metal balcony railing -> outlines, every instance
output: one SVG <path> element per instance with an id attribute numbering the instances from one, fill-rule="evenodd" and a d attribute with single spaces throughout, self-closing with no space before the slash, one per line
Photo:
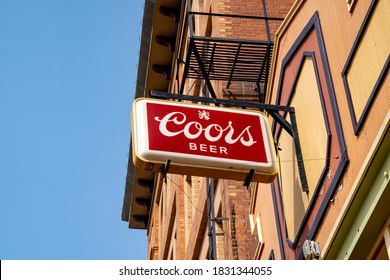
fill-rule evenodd
<path id="1" fill-rule="evenodd" d="M 188 29 L 189 39 L 187 54 L 184 63 L 184 67 L 181 85 L 179 88 L 179 93 L 183 94 L 186 79 L 190 78 L 204 80 L 211 97 L 216 98 L 217 96 L 211 83 L 211 80 L 226 81 L 225 89 L 229 89 L 233 82 L 245 82 L 254 84 L 259 103 L 263 103 L 269 75 L 273 50 L 273 44 L 270 25 L 275 27 L 275 22 L 280 22 L 284 18 L 268 17 L 265 7 L 265 1 L 263 1 L 264 12 L 264 16 L 235 15 L 231 14 L 208 13 L 191 11 L 191 6 L 190 1 L 187 1 L 187 11 L 185 15 L 183 26 Z M 240 34 L 239 30 L 232 31 L 230 37 L 222 37 L 202 36 L 196 33 L 194 27 L 195 17 L 201 16 L 210 18 L 217 17 L 228 18 L 232 21 L 247 21 L 254 34 L 254 39 L 240 38 Z M 235 96 L 235 92 L 228 91 L 236 99 L 240 99 L 240 92 Z"/>

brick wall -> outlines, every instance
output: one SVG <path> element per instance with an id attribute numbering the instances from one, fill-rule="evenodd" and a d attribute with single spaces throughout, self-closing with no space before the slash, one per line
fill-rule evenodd
<path id="1" fill-rule="evenodd" d="M 265 20 L 257 19 L 233 18 L 219 18 L 218 27 L 220 36 L 225 37 L 256 40 L 267 40 L 267 34 L 265 28 L 266 24 Z M 263 0 L 223 0 L 218 2 L 212 10 L 219 13 L 252 16 L 264 16 Z M 293 0 L 266 0 L 266 12 L 268 17 L 275 17 L 284 18 L 287 14 L 294 2 Z M 271 31 L 271 39 L 273 40 L 275 33 L 281 22 L 270 20 L 268 21 Z"/>
<path id="2" fill-rule="evenodd" d="M 239 182 L 230 180 L 220 180 L 221 187 L 226 188 L 228 191 L 224 193 L 222 209 L 222 214 L 230 220 L 224 224 L 224 229 L 226 233 L 230 235 L 225 240 L 226 248 L 230 248 L 225 253 L 225 258 L 228 259 L 244 260 L 253 259 L 257 245 L 257 237 L 251 234 L 249 219 L 249 215 L 251 195 L 250 191 Z"/>

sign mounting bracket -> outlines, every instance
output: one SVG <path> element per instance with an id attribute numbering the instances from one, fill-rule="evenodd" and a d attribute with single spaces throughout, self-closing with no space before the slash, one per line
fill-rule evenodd
<path id="1" fill-rule="evenodd" d="M 217 106 L 222 105 L 234 107 L 248 108 L 252 108 L 264 111 L 266 111 L 275 121 L 282 128 L 293 138 L 296 154 L 298 169 L 302 187 L 302 191 L 308 193 L 309 189 L 303 161 L 302 151 L 300 143 L 294 107 L 268 104 L 233 100 L 203 97 L 188 95 L 176 94 L 165 92 L 152 90 L 149 95 L 153 98 L 184 100 L 198 102 L 205 104 L 214 104 Z M 290 113 L 290 124 L 286 119 L 280 112 Z M 244 184 L 249 185 L 251 180 L 248 178 L 251 172 L 249 172 Z M 170 165 L 167 160 L 167 162 L 164 169 L 165 175 Z"/>
<path id="2" fill-rule="evenodd" d="M 166 183 L 166 181 L 166 176 L 168 172 L 170 165 L 171 161 L 172 160 L 168 159 L 165 164 L 163 168 L 162 175 L 162 179 L 164 179 Z"/>
<path id="3" fill-rule="evenodd" d="M 255 171 L 255 169 L 250 169 L 245 180 L 243 185 L 248 188 L 250 184 L 252 181 Z"/>

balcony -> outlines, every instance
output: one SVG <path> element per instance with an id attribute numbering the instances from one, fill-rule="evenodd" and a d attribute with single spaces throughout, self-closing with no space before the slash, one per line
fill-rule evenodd
<path id="1" fill-rule="evenodd" d="M 264 6 L 264 16 L 241 15 L 199 12 L 191 10 L 190 1 L 187 1 L 186 13 L 179 32 L 183 36 L 177 41 L 178 57 L 184 57 L 180 62 L 184 65 L 181 79 L 177 78 L 178 86 L 180 94 L 184 94 L 186 79 L 194 79 L 203 81 L 211 97 L 215 98 L 219 95 L 215 91 L 211 81 L 223 81 L 223 94 L 225 98 L 242 100 L 244 94 L 234 89 L 234 83 L 252 83 L 252 93 L 246 93 L 246 99 L 263 103 L 269 75 L 273 50 L 273 44 L 272 37 L 283 18 L 268 17 Z M 218 22 L 222 28 L 217 32 L 213 31 L 212 25 Z M 218 33 L 223 36 L 216 36 L 212 33 Z M 202 23 L 207 25 L 201 28 Z M 184 45 L 186 39 L 188 43 Z M 188 38 L 184 38 L 187 34 Z"/>

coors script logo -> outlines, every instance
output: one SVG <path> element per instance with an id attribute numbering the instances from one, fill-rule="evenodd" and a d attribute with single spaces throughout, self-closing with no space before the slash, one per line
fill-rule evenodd
<path id="1" fill-rule="evenodd" d="M 150 102 L 146 104 L 148 129 L 149 149 L 155 151 L 170 152 L 194 155 L 240 160 L 260 162 L 267 162 L 260 119 L 259 115 L 256 114 L 217 108 L 207 110 L 193 105 L 184 104 L 180 106 L 169 104 L 158 104 Z"/>
<path id="2" fill-rule="evenodd" d="M 181 112 L 172 112 L 161 118 L 157 117 L 153 118 L 160 123 L 159 128 L 160 132 L 165 136 L 169 137 L 173 137 L 182 133 L 188 139 L 196 139 L 203 134 L 206 139 L 211 142 L 215 142 L 223 138 L 227 144 L 235 144 L 238 140 L 245 146 L 252 146 L 255 142 L 249 130 L 251 126 L 247 126 L 237 137 L 234 137 L 235 133 L 235 129 L 232 125 L 232 121 L 228 121 L 227 126 L 223 128 L 221 125 L 212 123 L 205 127 L 200 123 L 196 121 L 187 122 L 187 116 Z M 204 110 L 199 112 L 199 118 L 209 120 L 211 115 Z M 168 128 L 169 122 L 175 125 L 174 127 Z"/>

